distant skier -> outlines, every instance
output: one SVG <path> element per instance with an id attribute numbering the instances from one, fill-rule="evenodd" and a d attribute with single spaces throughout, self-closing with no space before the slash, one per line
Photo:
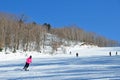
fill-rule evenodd
<path id="1" fill-rule="evenodd" d="M 116 51 L 116 57 L 118 55 Z"/>
<path id="2" fill-rule="evenodd" d="M 32 61 L 32 56 L 31 56 L 26 59 L 26 63 L 23 69 L 25 69 L 25 71 L 29 70 L 27 69 L 29 66 L 29 65 Z"/>
<path id="3" fill-rule="evenodd" d="M 78 53 L 76 53 L 76 57 L 78 57 Z"/>
<path id="4" fill-rule="evenodd" d="M 109 56 L 111 56 L 111 52 L 109 52 Z"/>
<path id="5" fill-rule="evenodd" d="M 70 50 L 70 54 L 71 56 L 71 52 Z"/>

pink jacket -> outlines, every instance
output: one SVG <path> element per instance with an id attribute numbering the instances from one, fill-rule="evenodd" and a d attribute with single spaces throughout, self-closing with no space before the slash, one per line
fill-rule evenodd
<path id="1" fill-rule="evenodd" d="M 31 59 L 30 57 L 26 59 L 26 61 L 29 65 L 32 61 L 32 57 Z"/>

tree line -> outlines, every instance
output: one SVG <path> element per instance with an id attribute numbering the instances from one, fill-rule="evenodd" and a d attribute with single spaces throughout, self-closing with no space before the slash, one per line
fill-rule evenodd
<path id="1" fill-rule="evenodd" d="M 28 50 L 35 50 L 40 51 L 42 45 L 43 47 L 46 38 L 45 37 L 47 33 L 54 34 L 52 35 L 57 35 L 57 36 L 62 39 L 60 40 L 64 39 L 68 41 L 85 42 L 89 44 L 92 44 L 97 45 L 101 47 L 106 46 L 118 46 L 119 43 L 117 41 L 113 40 L 106 39 L 105 37 L 101 36 L 91 32 L 87 32 L 81 29 L 76 26 L 71 26 L 60 28 L 55 28 L 51 27 L 51 25 L 47 23 L 42 24 L 37 24 L 37 23 L 33 21 L 34 22 L 27 22 L 27 17 L 24 15 L 17 16 L 15 15 L 4 13 L 0 13 L 0 49 L 5 49 L 5 52 L 8 49 L 14 52 L 16 52 L 16 50 L 20 50 L 21 49 L 25 51 Z M 57 42 L 53 41 L 53 44 L 49 46 L 53 46 L 54 48 L 59 45 L 56 44 L 58 44 L 60 45 L 65 43 L 61 41 L 59 42 Z"/>
<path id="2" fill-rule="evenodd" d="M 87 44 L 96 45 L 100 47 L 112 47 L 119 46 L 119 42 L 117 41 L 108 39 L 105 37 L 92 32 L 88 32 L 82 29 L 77 26 L 67 26 L 66 28 L 66 26 L 62 28 L 57 28 L 52 31 L 54 35 L 55 34 L 56 34 L 60 37 L 65 39 L 69 41 L 69 40 L 79 42 L 85 42 Z"/>

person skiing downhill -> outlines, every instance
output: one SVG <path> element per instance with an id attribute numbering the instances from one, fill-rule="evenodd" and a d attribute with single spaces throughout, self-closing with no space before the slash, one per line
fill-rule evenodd
<path id="1" fill-rule="evenodd" d="M 76 53 L 76 57 L 78 57 L 78 53 Z"/>
<path id="2" fill-rule="evenodd" d="M 23 69 L 25 69 L 26 72 L 28 70 L 26 69 L 30 66 L 29 65 L 32 61 L 32 56 L 30 55 L 31 56 L 26 59 L 26 63 Z"/>
<path id="3" fill-rule="evenodd" d="M 111 56 L 111 52 L 109 52 L 109 56 Z"/>

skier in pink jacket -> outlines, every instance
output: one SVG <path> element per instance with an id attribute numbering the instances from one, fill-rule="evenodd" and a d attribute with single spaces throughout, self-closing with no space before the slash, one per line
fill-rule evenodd
<path id="1" fill-rule="evenodd" d="M 28 70 L 26 69 L 30 66 L 29 65 L 32 61 L 32 56 L 31 56 L 26 59 L 26 63 L 23 69 L 25 69 L 26 72 Z"/>

